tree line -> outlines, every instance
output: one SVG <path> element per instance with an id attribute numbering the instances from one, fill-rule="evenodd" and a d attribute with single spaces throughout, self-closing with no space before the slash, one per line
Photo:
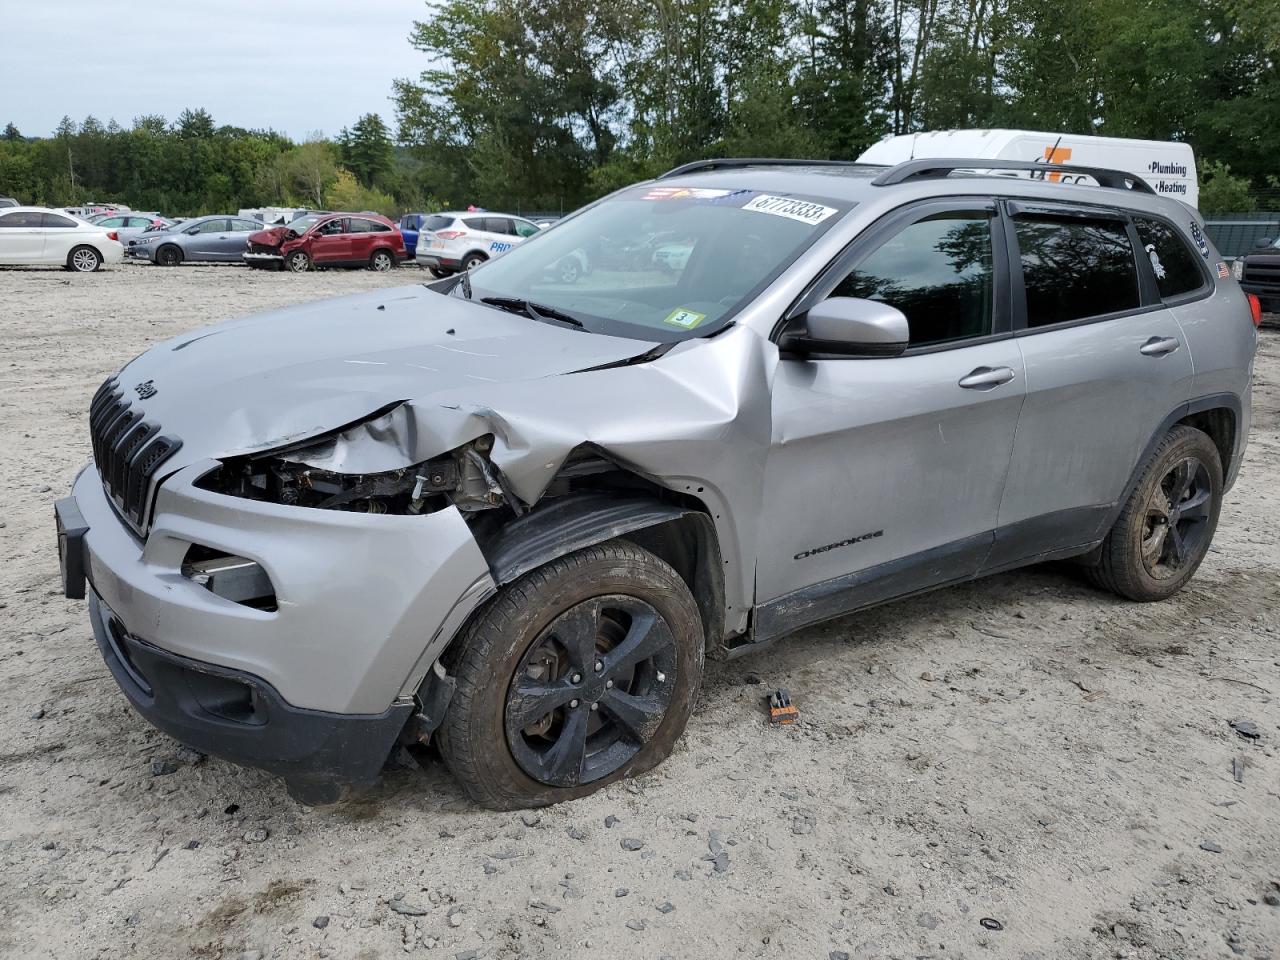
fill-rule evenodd
<path id="1" fill-rule="evenodd" d="M 366 114 L 332 141 L 316 135 L 298 144 L 275 132 L 216 125 L 204 110 L 187 110 L 172 124 L 159 117 L 138 117 L 130 127 L 65 119 L 52 136 L 29 140 L 11 126 L 0 139 L 0 192 L 56 206 L 98 198 L 181 215 L 287 202 L 394 212 L 473 203 L 492 208 L 563 210 L 692 158 L 739 155 L 851 159 L 885 135 L 961 127 L 1011 127 L 1188 141 L 1197 153 L 1204 211 L 1251 209 L 1259 193 L 1280 188 L 1280 0 L 737 0 L 429 0 L 408 41 L 426 56 L 422 74 L 393 83 L 394 131 L 376 114 Z"/>
<path id="2" fill-rule="evenodd" d="M 299 144 L 276 132 L 217 125 L 205 109 L 186 110 L 172 123 L 159 116 L 138 117 L 127 130 L 112 120 L 105 124 L 91 116 L 78 123 L 65 116 L 51 138 L 27 138 L 10 122 L 0 135 L 0 193 L 37 205 L 70 206 L 90 201 L 125 202 L 135 209 L 187 216 L 273 205 L 380 211 L 389 214 L 424 202 L 420 164 L 406 151 L 397 149 L 383 120 L 376 114 L 365 114 L 331 141 L 316 133 Z"/>

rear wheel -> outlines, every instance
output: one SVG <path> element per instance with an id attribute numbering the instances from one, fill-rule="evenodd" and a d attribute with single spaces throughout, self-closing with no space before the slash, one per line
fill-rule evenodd
<path id="1" fill-rule="evenodd" d="M 563 259 L 556 269 L 560 282 L 567 284 L 575 284 L 581 275 L 581 270 L 580 265 L 575 257 L 570 256 Z"/>
<path id="2" fill-rule="evenodd" d="M 76 272 L 96 272 L 102 264 L 103 259 L 96 249 L 88 246 L 77 246 L 69 252 L 66 265 L 67 269 Z"/>
<path id="3" fill-rule="evenodd" d="M 285 264 L 286 268 L 292 272 L 306 272 L 311 268 L 312 262 L 309 254 L 302 250 L 295 250 L 286 257 Z"/>
<path id="4" fill-rule="evenodd" d="M 478 253 L 471 253 L 462 262 L 462 269 L 465 271 L 473 269 L 486 262 L 487 258 L 484 254 Z"/>
<path id="5" fill-rule="evenodd" d="M 369 265 L 372 270 L 379 272 L 384 272 L 388 271 L 394 267 L 395 263 L 394 259 L 390 252 L 385 250 L 378 250 L 372 254 Z"/>
<path id="6" fill-rule="evenodd" d="M 506 586 L 468 627 L 450 659 L 458 685 L 440 731 L 440 750 L 445 761 L 475 801 L 497 810 L 536 807 L 584 796 L 616 780 L 647 771 L 668 756 L 688 721 L 701 677 L 705 636 L 697 607 L 681 577 L 664 561 L 627 541 L 614 541 L 560 558 Z"/>
<path id="7" fill-rule="evenodd" d="M 1098 564 L 1089 571 L 1094 583 L 1129 599 L 1140 601 L 1162 600 L 1174 594 L 1192 577 L 1208 551 L 1218 521 L 1223 481 L 1221 460 L 1215 444 L 1204 432 L 1181 424 L 1170 431 L 1152 453 L 1140 479 L 1103 544 Z"/>
<path id="8" fill-rule="evenodd" d="M 156 251 L 155 257 L 155 261 L 158 265 L 171 267 L 181 264 L 183 257 L 182 251 L 176 245 L 165 245 Z"/>

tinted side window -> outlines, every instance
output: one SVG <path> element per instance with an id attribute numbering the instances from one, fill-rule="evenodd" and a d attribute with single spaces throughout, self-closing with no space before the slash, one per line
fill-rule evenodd
<path id="1" fill-rule="evenodd" d="M 445 229 L 453 223 L 454 219 L 453 217 L 442 215 L 432 215 L 427 217 L 423 223 L 422 228 L 432 232 Z"/>
<path id="2" fill-rule="evenodd" d="M 481 217 L 476 217 L 463 220 L 467 227 L 473 230 L 482 231 L 486 232 L 491 230 L 488 219 Z"/>
<path id="3" fill-rule="evenodd" d="M 1138 308 L 1140 301 L 1137 268 L 1125 225 L 1119 221 L 1078 219 L 1067 220 L 1029 217 L 1015 220 L 1026 294 L 1027 326 L 1038 327 Z"/>
<path id="4" fill-rule="evenodd" d="M 24 228 L 28 229 L 42 226 L 43 221 L 41 212 L 17 212 L 0 216 L 0 228 Z"/>
<path id="5" fill-rule="evenodd" d="M 1175 228 L 1163 222 L 1139 218 L 1135 218 L 1134 222 L 1140 239 L 1149 258 L 1155 275 L 1159 292 L 1162 298 L 1171 298 L 1197 290 L 1205 283 L 1199 264 L 1200 258 L 1194 254 Z"/>
<path id="6" fill-rule="evenodd" d="M 488 229 L 492 232 L 507 235 L 515 235 L 514 225 L 511 219 L 507 218 L 489 218 L 488 223 L 489 225 Z"/>
<path id="7" fill-rule="evenodd" d="M 911 224 L 863 259 L 833 291 L 832 296 L 858 297 L 888 303 L 903 312 L 908 320 L 912 347 L 988 335 L 992 330 L 994 274 L 990 215 L 985 212 L 949 212 Z"/>
<path id="8" fill-rule="evenodd" d="M 41 226 L 48 228 L 74 228 L 78 225 L 75 220 L 55 214 L 48 213 L 40 214 L 41 218 Z"/>
<path id="9" fill-rule="evenodd" d="M 367 228 L 369 232 L 391 232 L 392 228 L 391 226 L 375 221 L 366 221 Z"/>

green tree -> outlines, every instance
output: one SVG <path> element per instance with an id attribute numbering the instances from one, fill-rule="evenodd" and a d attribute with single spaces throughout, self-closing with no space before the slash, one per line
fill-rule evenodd
<path id="1" fill-rule="evenodd" d="M 394 148 L 386 126 L 378 114 L 368 113 L 360 117 L 350 129 L 344 128 L 337 139 L 339 154 L 342 164 L 356 175 L 364 186 L 369 187 L 392 170 L 394 163 Z"/>
<path id="2" fill-rule="evenodd" d="M 1256 202 L 1251 194 L 1250 182 L 1245 178 L 1233 175 L 1227 164 L 1211 160 L 1202 160 L 1198 167 L 1200 189 L 1199 208 L 1205 215 L 1234 212 L 1247 212 L 1256 209 Z"/>
<path id="3" fill-rule="evenodd" d="M 23 139 L 20 132 L 14 123 L 8 122 L 3 132 L 2 137 L 5 141 L 17 141 Z"/>

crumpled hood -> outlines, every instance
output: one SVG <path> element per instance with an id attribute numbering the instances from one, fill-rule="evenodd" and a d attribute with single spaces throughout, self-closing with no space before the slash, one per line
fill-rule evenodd
<path id="1" fill-rule="evenodd" d="M 251 233 L 248 239 L 252 243 L 270 246 L 278 246 L 282 244 L 290 231 L 287 226 L 278 226 Z"/>
<path id="2" fill-rule="evenodd" d="M 402 401 L 413 401 L 420 418 L 433 408 L 450 417 L 449 392 L 461 388 L 472 397 L 478 388 L 546 378 L 637 356 L 654 344 L 561 328 L 440 294 L 420 285 L 295 306 L 225 323 L 162 342 L 128 363 L 119 374 L 119 382 L 149 423 L 159 424 L 162 434 L 182 440 L 182 447 L 166 465 L 166 472 L 203 459 L 266 450 L 333 431 Z"/>

